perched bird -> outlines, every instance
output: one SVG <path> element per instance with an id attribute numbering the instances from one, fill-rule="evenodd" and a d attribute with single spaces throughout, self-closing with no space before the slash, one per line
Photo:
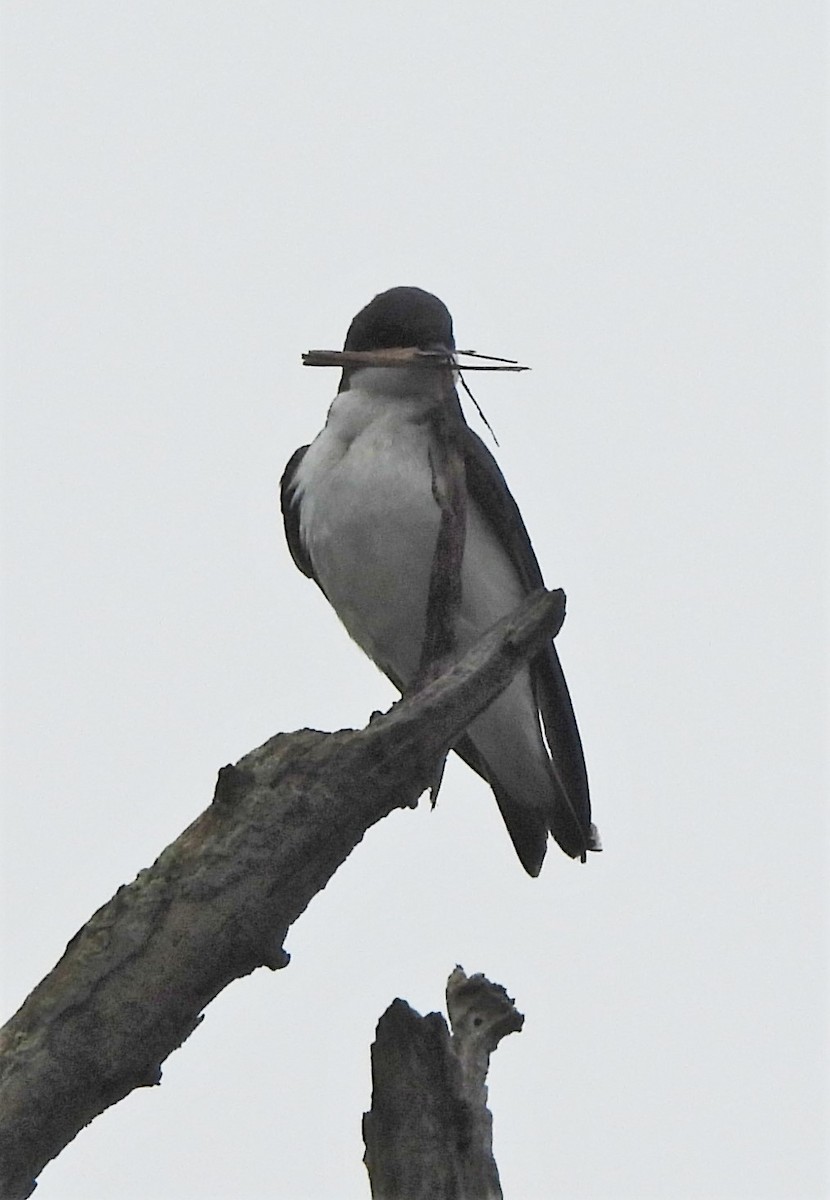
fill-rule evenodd
<path id="1" fill-rule="evenodd" d="M 322 432 L 292 455 L 281 480 L 281 501 L 288 547 L 298 568 L 318 584 L 353 639 L 402 692 L 413 682 L 419 670 L 431 570 L 441 515 L 436 492 L 435 468 L 441 424 L 434 419 L 436 406 L 449 401 L 435 385 L 436 372 L 419 366 L 360 366 L 346 366 Z M 490 785 L 521 862 L 531 876 L 539 875 L 550 832 L 567 855 L 584 860 L 586 851 L 601 848 L 591 819 L 588 785 L 580 737 L 557 651 L 551 641 L 459 738 L 453 749 Z M 500 618 L 516 608 L 528 593 L 544 584 L 521 514 L 490 451 L 464 421 L 453 387 L 450 401 L 457 409 L 466 487 L 466 533 L 461 573 L 461 598 L 454 626 L 456 649 L 462 653 Z M 351 322 L 343 349 L 361 351 L 408 347 L 456 353 L 451 314 L 437 297 L 416 287 L 396 287 L 375 297 Z"/>

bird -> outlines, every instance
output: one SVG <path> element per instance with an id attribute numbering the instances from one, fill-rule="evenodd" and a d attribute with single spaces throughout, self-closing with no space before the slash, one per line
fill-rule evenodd
<path id="1" fill-rule="evenodd" d="M 461 653 L 544 581 L 520 511 L 491 452 L 464 419 L 453 383 L 449 393 L 435 386 L 436 372 L 414 365 L 381 366 L 350 363 L 344 366 L 337 394 L 317 438 L 293 453 L 281 478 L 280 495 L 287 545 L 297 568 L 318 585 L 354 641 L 403 694 L 418 681 L 430 577 L 441 515 L 434 472 L 442 426 L 435 418 L 437 404 L 454 404 L 464 467 L 466 533 L 461 568 L 461 595 L 452 627 L 457 651 Z M 520 861 L 530 877 L 540 874 L 550 834 L 568 857 L 585 861 L 587 851 L 601 849 L 591 810 L 585 760 L 570 695 L 552 639 L 455 741 L 452 749 L 490 786 Z M 343 348 L 349 352 L 409 348 L 441 353 L 454 365 L 456 350 L 451 313 L 436 295 L 415 286 L 398 286 L 376 295 L 351 321 Z"/>

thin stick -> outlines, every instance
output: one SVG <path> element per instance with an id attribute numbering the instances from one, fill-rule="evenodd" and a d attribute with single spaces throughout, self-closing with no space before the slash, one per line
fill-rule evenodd
<path id="1" fill-rule="evenodd" d="M 518 366 L 518 360 L 514 360 L 502 357 L 487 355 L 472 350 L 456 351 L 457 354 L 466 356 L 479 358 L 491 362 L 507 364 Z"/>
<path id="2" fill-rule="evenodd" d="M 410 366 L 437 368 L 449 366 L 462 371 L 504 371 L 517 372 L 531 369 L 510 360 L 496 360 L 492 362 L 463 364 L 442 352 L 421 350 L 417 348 L 395 348 L 382 350 L 362 351 L 310 350 L 302 355 L 303 366 L 327 366 L 342 367 L 350 365 L 355 366 L 393 367 Z"/>
<path id="3" fill-rule="evenodd" d="M 462 375 L 460 381 L 463 388 L 475 407 L 481 419 L 491 435 L 497 447 L 501 445 L 493 429 L 470 388 Z"/>

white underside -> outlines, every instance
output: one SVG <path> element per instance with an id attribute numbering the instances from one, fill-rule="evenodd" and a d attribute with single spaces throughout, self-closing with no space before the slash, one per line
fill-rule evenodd
<path id="1" fill-rule="evenodd" d="M 423 387 L 423 372 L 364 370 L 332 404 L 326 426 L 306 452 L 295 477 L 295 494 L 300 500 L 300 533 L 321 586 L 353 640 L 384 670 L 406 686 L 417 671 L 424 632 L 428 584 L 441 514 L 432 493 L 428 425 L 421 420 L 432 402 L 414 389 Z M 520 673 L 505 693 L 470 726 L 468 733 L 500 780 L 509 781 L 520 793 L 548 788 L 547 757 L 540 737 L 537 711 L 526 670 Z M 469 502 L 462 574 L 462 604 L 456 631 L 458 649 L 464 650 L 523 599 L 524 590 L 507 556 L 478 507 Z"/>

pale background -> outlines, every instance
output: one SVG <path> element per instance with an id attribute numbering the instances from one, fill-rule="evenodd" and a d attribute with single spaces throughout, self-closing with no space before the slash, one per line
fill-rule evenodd
<path id="1" fill-rule="evenodd" d="M 359 1120 L 369 1103 L 369 1047 L 377 1018 L 395 996 L 434 1010 L 455 962 L 504 983 L 528 1021 L 496 1054 L 489 1081 L 497 1160 L 511 1200 L 799 1200 L 827 1196 L 827 929 L 825 524 L 823 391 L 826 21 L 822 3 L 569 0 L 553 3 L 32 2 L 3 4 L 4 661 L 3 1012 L 10 1015 L 94 909 L 151 860 L 209 802 L 217 770 L 279 730 L 362 725 L 394 692 L 350 642 L 315 587 L 295 570 L 283 541 L 275 494 L 285 459 L 321 426 L 337 373 L 301 369 L 302 350 L 339 345 L 351 316 L 379 290 L 403 282 L 437 291 L 454 313 L 459 344 L 531 363 L 525 377 L 473 377 L 550 586 L 566 587 L 570 612 L 559 642 L 582 728 L 605 853 L 580 868 L 553 849 L 539 881 L 522 873 L 487 788 L 459 763 L 448 772 L 437 812 L 396 813 L 372 832 L 288 936 L 292 966 L 232 984 L 165 1069 L 161 1088 L 137 1092 L 86 1129 L 41 1178 L 42 1199 L 367 1198 Z"/>

